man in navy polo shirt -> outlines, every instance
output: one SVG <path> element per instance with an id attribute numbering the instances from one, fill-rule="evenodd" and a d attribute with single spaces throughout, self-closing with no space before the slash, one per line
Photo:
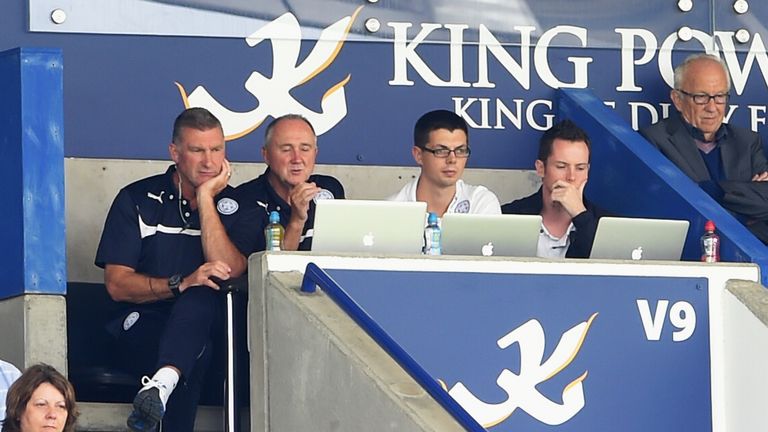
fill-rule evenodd
<path id="1" fill-rule="evenodd" d="M 310 250 L 313 233 L 315 202 L 321 199 L 344 199 L 344 189 L 338 180 L 329 176 L 313 174 L 318 148 L 316 135 L 310 122 L 300 115 L 288 114 L 273 120 L 266 129 L 262 155 L 268 168 L 262 175 L 255 179 L 238 186 L 236 193 L 245 214 L 250 215 L 239 218 L 243 223 L 236 224 L 243 231 L 248 231 L 245 227 L 251 227 L 250 236 L 256 242 L 248 247 L 253 250 L 265 250 L 263 230 L 268 223 L 268 214 L 273 211 L 279 212 L 281 224 L 285 227 L 284 250 Z"/>
<path id="2" fill-rule="evenodd" d="M 232 171 L 225 157 L 225 142 L 220 122 L 204 108 L 189 108 L 176 117 L 169 151 L 174 164 L 164 173 L 140 180 L 123 188 L 116 197 L 108 214 L 95 262 L 105 269 L 105 285 L 112 299 L 123 304 L 122 312 L 110 326 L 110 331 L 117 339 L 119 353 L 127 368 L 139 376 L 154 371 L 152 378 L 144 377 L 128 422 L 130 430 L 153 430 L 162 419 L 163 431 L 192 431 L 204 373 L 211 359 L 212 339 L 221 318 L 219 286 L 210 278 L 225 280 L 244 273 L 247 263 L 245 256 L 252 252 L 229 240 L 239 238 L 231 226 L 238 213 L 239 204 L 233 197 L 234 189 L 227 184 Z"/>

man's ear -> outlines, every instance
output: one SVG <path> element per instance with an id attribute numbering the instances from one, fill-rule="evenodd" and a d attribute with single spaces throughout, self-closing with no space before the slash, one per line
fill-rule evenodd
<path id="1" fill-rule="evenodd" d="M 416 146 L 412 146 L 412 153 L 413 157 L 417 164 L 417 165 L 422 166 L 422 161 L 423 151 L 420 147 Z"/>
<path id="2" fill-rule="evenodd" d="M 173 142 L 169 144 L 169 152 L 170 156 L 174 163 L 178 163 L 179 156 L 178 151 L 178 147 Z"/>
<path id="3" fill-rule="evenodd" d="M 543 178 L 545 173 L 545 163 L 542 161 L 537 159 L 535 162 L 535 169 L 538 176 Z"/>
<path id="4" fill-rule="evenodd" d="M 673 103 L 676 109 L 680 112 L 682 112 L 682 99 L 681 95 L 677 90 L 673 89 L 670 92 L 670 98 Z"/>
<path id="5" fill-rule="evenodd" d="M 264 146 L 262 146 L 261 151 L 262 158 L 266 165 L 269 165 L 268 159 L 268 155 L 266 145 Z"/>

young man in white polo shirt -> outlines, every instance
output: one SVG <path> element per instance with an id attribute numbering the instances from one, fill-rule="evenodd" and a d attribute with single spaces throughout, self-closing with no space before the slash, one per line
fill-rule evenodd
<path id="1" fill-rule="evenodd" d="M 500 203 L 495 194 L 483 186 L 474 186 L 464 183 L 461 178 L 471 152 L 468 141 L 468 128 L 464 119 L 451 111 L 437 110 L 424 114 L 416 123 L 414 129 L 414 144 L 412 151 L 414 159 L 421 168 L 420 176 L 407 184 L 396 194 L 388 198 L 394 201 L 423 201 L 427 203 L 427 211 L 436 213 L 439 218 L 448 213 L 501 214 Z"/>

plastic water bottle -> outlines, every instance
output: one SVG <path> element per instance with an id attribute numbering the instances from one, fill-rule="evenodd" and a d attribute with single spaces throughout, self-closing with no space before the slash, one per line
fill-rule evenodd
<path id="1" fill-rule="evenodd" d="M 269 222 L 264 231 L 266 242 L 266 251 L 280 251 L 283 245 L 284 229 L 280 222 L 280 214 L 276 211 L 272 211 L 269 215 Z"/>
<path id="2" fill-rule="evenodd" d="M 708 220 L 705 225 L 705 233 L 702 235 L 701 240 L 702 253 L 701 260 L 703 262 L 720 262 L 720 254 L 719 250 L 720 244 L 720 237 L 715 231 L 716 227 L 713 221 Z"/>
<path id="3" fill-rule="evenodd" d="M 438 224 L 438 218 L 436 213 L 430 212 L 428 215 L 428 224 L 425 229 L 425 244 L 424 253 L 427 255 L 441 255 L 441 230 Z"/>

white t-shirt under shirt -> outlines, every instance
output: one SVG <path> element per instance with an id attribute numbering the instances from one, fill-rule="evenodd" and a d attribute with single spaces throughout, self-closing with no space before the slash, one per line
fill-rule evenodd
<path id="1" fill-rule="evenodd" d="M 572 222 L 566 232 L 562 237 L 558 238 L 550 234 L 542 222 L 537 248 L 537 257 L 546 258 L 564 258 L 570 245 L 570 233 L 576 229 Z"/>
<path id="2" fill-rule="evenodd" d="M 456 184 L 456 192 L 454 197 L 447 209 L 446 213 L 496 214 L 501 214 L 500 203 L 495 194 L 483 186 L 474 186 L 464 183 L 463 180 L 458 180 Z M 411 202 L 416 201 L 416 191 L 419 178 L 416 178 L 407 184 L 396 194 L 389 197 L 388 200 L 392 201 Z"/>

